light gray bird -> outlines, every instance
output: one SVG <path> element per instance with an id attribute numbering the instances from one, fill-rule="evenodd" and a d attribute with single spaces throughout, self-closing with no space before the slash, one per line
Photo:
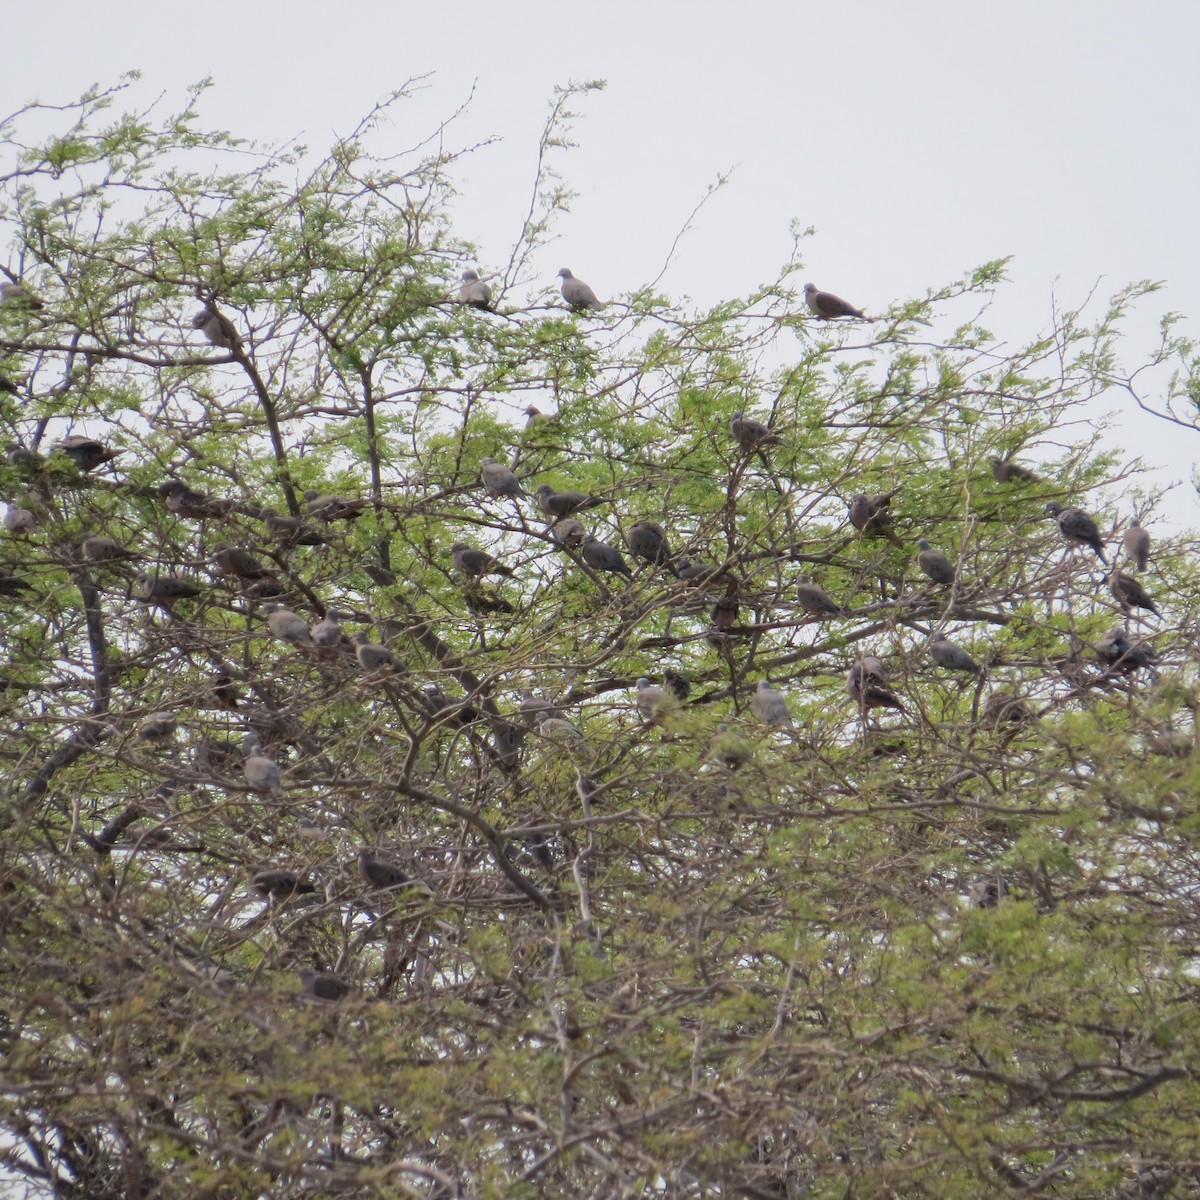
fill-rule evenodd
<path id="1" fill-rule="evenodd" d="M 218 311 L 213 305 L 208 305 L 192 318 L 192 327 L 202 332 L 208 341 L 212 344 L 235 353 L 242 349 L 242 339 L 236 328 L 228 317 Z"/>
<path id="2" fill-rule="evenodd" d="M 559 717 L 561 714 L 553 702 L 536 695 L 532 689 L 522 689 L 518 710 L 526 727 L 531 728 L 540 720 L 540 714 L 545 713 L 552 717 Z"/>
<path id="3" fill-rule="evenodd" d="M 306 648 L 313 647 L 313 639 L 307 622 L 295 613 L 279 605 L 273 604 L 266 607 L 268 629 L 275 638 Z"/>
<path id="4" fill-rule="evenodd" d="M 485 310 L 491 308 L 491 291 L 487 284 L 482 281 L 476 271 L 468 269 L 462 273 L 459 291 L 459 302 L 475 308 Z"/>
<path id="5" fill-rule="evenodd" d="M 799 574 L 796 579 L 796 593 L 799 604 L 807 612 L 817 616 L 840 615 L 841 609 L 824 590 L 806 574 Z"/>
<path id="6" fill-rule="evenodd" d="M 670 561 L 672 556 L 665 531 L 659 523 L 647 520 L 641 520 L 630 526 L 625 535 L 627 545 L 634 556 L 644 560 L 652 565 L 664 567 L 674 575 L 674 569 Z"/>
<path id="7" fill-rule="evenodd" d="M 221 573 L 230 576 L 253 580 L 271 577 L 271 572 L 266 569 L 253 554 L 243 549 L 229 546 L 222 542 L 213 543 L 213 559 Z"/>
<path id="8" fill-rule="evenodd" d="M 511 469 L 499 463 L 491 457 L 484 457 L 481 461 L 480 475 L 484 486 L 489 495 L 497 498 L 505 496 L 514 497 L 524 497 L 527 493 L 523 490 L 517 477 Z"/>
<path id="9" fill-rule="evenodd" d="M 901 699 L 887 684 L 882 662 L 874 656 L 865 656 L 861 662 L 853 664 L 848 671 L 846 685 L 849 696 L 863 711 L 877 708 L 890 708 L 903 712 L 907 711 Z"/>
<path id="10" fill-rule="evenodd" d="M 581 553 L 584 560 L 593 570 L 619 574 L 632 580 L 632 572 L 617 548 L 597 540 L 590 532 L 585 537 L 581 547 Z"/>
<path id="11" fill-rule="evenodd" d="M 338 619 L 339 614 L 333 610 L 328 610 L 322 620 L 310 627 L 310 636 L 313 645 L 320 649 L 331 649 L 337 647 L 341 642 L 343 635 L 343 629 Z"/>
<path id="12" fill-rule="evenodd" d="M 580 522 L 571 517 L 560 517 L 549 528 L 550 536 L 560 545 L 569 548 L 577 548 L 581 546 L 587 534 L 586 530 Z"/>
<path id="13" fill-rule="evenodd" d="M 85 534 L 81 543 L 81 550 L 85 559 L 89 562 L 98 564 L 137 559 L 141 556 L 127 549 L 114 539 L 96 534 Z"/>
<path id="14" fill-rule="evenodd" d="M 45 307 L 44 302 L 21 283 L 13 281 L 0 282 L 0 304 L 10 305 L 14 307 L 24 307 L 36 310 L 40 310 Z"/>
<path id="15" fill-rule="evenodd" d="M 173 740 L 178 727 L 178 720 L 173 713 L 160 711 L 152 713 L 143 719 L 139 725 L 136 736 L 138 741 L 144 741 L 154 746 L 165 746 Z"/>
<path id="16" fill-rule="evenodd" d="M 603 306 L 590 286 L 573 276 L 570 269 L 565 267 L 559 270 L 558 275 L 561 280 L 561 294 L 571 308 L 577 311 L 601 309 Z"/>
<path id="17" fill-rule="evenodd" d="M 790 730 L 795 728 L 784 694 L 772 687 L 766 680 L 760 680 L 751 698 L 751 708 L 755 715 L 765 724 Z"/>
<path id="18" fill-rule="evenodd" d="M 503 564 L 488 552 L 470 548 L 466 543 L 456 542 L 450 546 L 456 567 L 465 577 L 477 579 L 492 573 L 504 577 L 510 577 L 514 574 L 513 570 Z"/>
<path id="19" fill-rule="evenodd" d="M 936 664 L 946 670 L 975 674 L 979 674 L 981 669 L 968 652 L 949 639 L 943 632 L 930 634 L 928 648 L 930 656 Z"/>
<path id="20" fill-rule="evenodd" d="M 356 647 L 356 657 L 362 671 L 367 675 L 382 677 L 404 671 L 406 666 L 386 647 L 379 643 L 372 642 L 366 632 L 360 631 L 352 637 Z"/>
<path id="21" fill-rule="evenodd" d="M 136 577 L 137 590 L 140 598 L 169 609 L 173 601 L 199 596 L 204 589 L 186 579 L 173 575 L 153 576 L 146 572 L 140 572 Z"/>
<path id="22" fill-rule="evenodd" d="M 3 519 L 3 525 L 6 531 L 15 536 L 27 536 L 36 528 L 38 523 L 34 512 L 29 509 L 19 506 L 10 504 Z"/>
<path id="23" fill-rule="evenodd" d="M 1127 614 L 1134 608 L 1148 610 L 1157 616 L 1161 615 L 1156 605 L 1140 582 L 1134 578 L 1114 568 L 1108 581 L 1111 593 Z"/>
<path id="24" fill-rule="evenodd" d="M 1151 541 L 1148 531 L 1142 528 L 1138 519 L 1133 519 L 1122 538 L 1123 547 L 1127 556 L 1134 561 L 1139 572 L 1144 571 L 1147 567 Z"/>
<path id="25" fill-rule="evenodd" d="M 803 290 L 806 304 L 812 313 L 819 318 L 825 320 L 841 317 L 865 318 L 865 314 L 835 294 L 819 290 L 813 283 L 806 283 Z"/>
<path id="26" fill-rule="evenodd" d="M 377 857 L 369 850 L 365 848 L 358 853 L 358 870 L 363 882 L 372 887 L 383 890 L 400 887 L 410 882 L 410 876 L 399 866 L 389 861 Z"/>
<path id="27" fill-rule="evenodd" d="M 259 518 L 264 522 L 271 537 L 277 544 L 285 546 L 310 546 L 325 545 L 329 543 L 329 539 L 300 518 L 281 514 L 271 507 L 263 507 L 259 513 Z"/>
<path id="28" fill-rule="evenodd" d="M 945 554 L 932 548 L 927 539 L 918 539 L 917 544 L 920 552 L 917 557 L 917 563 L 921 571 L 936 584 L 951 585 L 955 578 L 955 567 Z"/>
<path id="29" fill-rule="evenodd" d="M 861 493 L 854 496 L 848 504 L 848 517 L 854 527 L 862 532 L 886 536 L 893 545 L 903 548 L 904 543 L 892 531 L 892 517 L 888 511 L 891 501 L 900 489 L 897 487 L 888 492 L 871 495 Z"/>
<path id="30" fill-rule="evenodd" d="M 1045 507 L 1045 513 L 1055 518 L 1062 534 L 1072 545 L 1089 546 L 1106 566 L 1107 561 L 1098 527 L 1093 518 L 1080 508 L 1075 506 L 1063 507 L 1058 501 L 1051 501 Z"/>
<path id="31" fill-rule="evenodd" d="M 548 516 L 554 518 L 566 517 L 578 511 L 593 508 L 606 502 L 601 498 L 573 491 L 557 491 L 549 484 L 541 484 L 533 495 L 540 509 Z"/>
<path id="32" fill-rule="evenodd" d="M 995 482 L 1003 484 L 1014 481 L 1027 482 L 1038 482 L 1038 477 L 1034 472 L 1023 466 L 1008 459 L 993 458 L 989 460 Z"/>
<path id="33" fill-rule="evenodd" d="M 636 695 L 635 702 L 639 713 L 643 720 L 651 725 L 679 705 L 676 697 L 665 689 L 652 683 L 647 677 L 639 677 L 636 682 Z"/>
<path id="34" fill-rule="evenodd" d="M 747 453 L 761 450 L 766 447 L 782 444 L 782 438 L 762 422 L 745 416 L 740 410 L 732 414 L 730 429 L 731 434 L 742 450 Z"/>
<path id="35" fill-rule="evenodd" d="M 89 472 L 119 456 L 123 452 L 119 449 L 111 449 L 95 439 L 82 435 L 70 435 L 61 441 L 57 448 L 73 461 L 80 471 Z"/>
<path id="36" fill-rule="evenodd" d="M 275 794 L 281 791 L 281 772 L 279 766 L 263 752 L 261 745 L 253 734 L 247 734 L 243 741 L 243 772 L 250 789 L 262 794 Z"/>
<path id="37" fill-rule="evenodd" d="M 570 753 L 594 756 L 594 751 L 581 730 L 571 722 L 561 717 L 554 716 L 544 711 L 537 714 L 538 727 L 537 732 L 543 738 L 567 749 Z"/>

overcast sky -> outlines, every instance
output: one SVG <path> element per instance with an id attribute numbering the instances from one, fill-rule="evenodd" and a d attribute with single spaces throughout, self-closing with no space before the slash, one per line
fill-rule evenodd
<path id="1" fill-rule="evenodd" d="M 1200 337 L 1200 241 L 1197 237 L 1200 5 L 1173 0 L 1138 6 L 1104 0 L 1081 4 L 1033 0 L 831 4 L 605 0 L 604 4 L 436 2 L 202 5 L 64 2 L 21 6 L 6 14 L 7 49 L 0 103 L 6 113 L 30 98 L 57 103 L 133 68 L 144 72 L 129 106 L 142 105 L 159 93 L 179 104 L 186 84 L 211 75 L 216 84 L 201 108 L 204 123 L 276 144 L 298 137 L 317 149 L 350 130 L 377 99 L 409 78 L 430 74 L 424 91 L 394 116 L 396 150 L 425 135 L 475 91 L 471 109 L 448 136 L 450 146 L 501 137 L 462 168 L 456 230 L 479 244 L 483 269 L 504 263 L 528 204 L 537 141 L 555 84 L 603 77 L 608 91 L 581 101 L 576 150 L 556 164 L 579 196 L 544 259 L 547 285 L 565 263 L 604 296 L 631 290 L 655 278 L 676 233 L 717 173 L 733 169 L 730 184 L 705 207 L 660 286 L 704 303 L 742 292 L 771 277 L 789 253 L 792 220 L 817 231 L 805 245 L 806 277 L 870 309 L 926 290 L 993 258 L 1011 254 L 1014 283 L 988 323 L 1011 342 L 1024 342 L 1047 326 L 1053 293 L 1066 308 L 1081 301 L 1098 279 L 1104 295 L 1133 279 L 1158 278 L 1168 286 L 1143 307 L 1129 350 L 1150 345 L 1162 311 L 1185 312 L 1188 331 Z M 1144 417 L 1129 417 L 1119 435 L 1168 479 L 1188 479 L 1200 454 L 1200 437 Z M 1200 508 L 1188 484 L 1177 494 L 1200 526 Z"/>

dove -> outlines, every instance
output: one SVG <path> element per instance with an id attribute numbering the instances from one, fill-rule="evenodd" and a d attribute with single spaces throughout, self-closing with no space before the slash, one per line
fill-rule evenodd
<path id="1" fill-rule="evenodd" d="M 22 592 L 32 590 L 29 585 L 22 578 L 3 567 L 0 567 L 0 595 L 17 596 Z"/>
<path id="2" fill-rule="evenodd" d="M 193 328 L 202 332 L 208 341 L 212 344 L 235 353 L 242 349 L 242 338 L 231 321 L 210 304 L 195 315 L 191 323 Z"/>
<path id="3" fill-rule="evenodd" d="M 456 542 L 450 546 L 456 567 L 465 576 L 472 579 L 477 579 L 490 574 L 506 577 L 511 577 L 514 573 L 512 569 L 504 565 L 488 552 L 470 548 L 466 543 Z"/>
<path id="4" fill-rule="evenodd" d="M 38 523 L 35 515 L 30 509 L 10 504 L 3 519 L 3 525 L 6 531 L 17 536 L 26 536 L 36 528 Z"/>
<path id="5" fill-rule="evenodd" d="M 981 669 L 968 652 L 953 642 L 941 631 L 930 635 L 927 645 L 930 656 L 936 664 L 946 670 L 979 674 Z"/>
<path id="6" fill-rule="evenodd" d="M 266 606 L 268 629 L 275 638 L 306 648 L 313 646 L 313 639 L 306 621 L 294 612 L 276 604 Z"/>
<path id="7" fill-rule="evenodd" d="M 751 698 L 751 708 L 755 715 L 766 724 L 792 730 L 794 726 L 784 695 L 773 687 L 765 680 L 760 680 Z"/>
<path id="8" fill-rule="evenodd" d="M 587 532 L 583 525 L 572 517 L 560 517 L 549 526 L 549 535 L 561 546 L 572 549 L 580 547 L 585 539 Z"/>
<path id="9" fill-rule="evenodd" d="M 593 570 L 619 574 L 632 580 L 632 573 L 619 550 L 596 539 L 594 535 L 587 534 L 582 544 L 581 551 L 583 559 Z"/>
<path id="10" fill-rule="evenodd" d="M 315 893 L 317 889 L 312 883 L 301 878 L 296 872 L 282 868 L 253 868 L 249 875 L 250 882 L 262 896 L 277 900 L 290 898 L 297 895 Z"/>
<path id="11" fill-rule="evenodd" d="M 299 972 L 299 978 L 304 991 L 319 1000 L 335 1002 L 346 996 L 351 990 L 349 985 L 333 974 L 304 969 Z"/>
<path id="12" fill-rule="evenodd" d="M 732 436 L 744 452 L 749 453 L 768 447 L 782 444 L 782 438 L 763 423 L 751 418 L 745 417 L 740 410 L 732 414 L 730 430 Z"/>
<path id="13" fill-rule="evenodd" d="M 0 284 L 0 304 L 10 305 L 14 307 L 24 307 L 39 311 L 45 307 L 44 302 L 21 283 L 14 281 L 7 281 Z"/>
<path id="14" fill-rule="evenodd" d="M 806 304 L 812 313 L 822 320 L 826 320 L 845 316 L 865 319 L 864 313 L 841 298 L 829 292 L 821 291 L 812 283 L 806 283 L 803 290 Z"/>
<path id="15" fill-rule="evenodd" d="M 853 526 L 862 532 L 879 534 L 885 536 L 896 546 L 903 548 L 903 544 L 891 529 L 892 519 L 888 509 L 891 501 L 900 489 L 895 488 L 888 492 L 871 495 L 860 493 L 853 497 L 848 506 L 848 516 Z"/>
<path id="16" fill-rule="evenodd" d="M 178 727 L 178 720 L 172 712 L 153 712 L 145 717 L 139 725 L 136 736 L 138 741 L 144 741 L 156 746 L 168 745 L 173 739 Z"/>
<path id="17" fill-rule="evenodd" d="M 336 612 L 329 609 L 321 621 L 311 626 L 309 631 L 313 645 L 320 649 L 330 649 L 339 645 L 342 639 L 343 631 Z"/>
<path id="18" fill-rule="evenodd" d="M 252 734 L 248 734 L 243 741 L 243 773 L 250 788 L 258 793 L 274 794 L 281 791 L 281 772 L 279 766 L 270 758 L 265 755 L 256 737 Z"/>
<path id="19" fill-rule="evenodd" d="M 604 499 L 572 491 L 558 492 L 548 484 L 541 484 L 533 495 L 539 507 L 549 518 L 560 518 L 568 516 L 578 511 L 595 507 L 605 503 Z"/>
<path id="20" fill-rule="evenodd" d="M 574 277 L 570 269 L 565 267 L 559 270 L 558 275 L 561 279 L 561 294 L 571 308 L 576 311 L 601 309 L 603 306 L 590 286 Z"/>
<path id="21" fill-rule="evenodd" d="M 1007 459 L 991 458 L 989 461 L 993 477 L 997 483 L 1006 483 L 1014 481 L 1029 482 L 1039 482 L 1038 478 L 1034 472 L 1019 464 Z"/>
<path id="22" fill-rule="evenodd" d="M 665 531 L 661 525 L 653 521 L 641 520 L 630 526 L 625 535 L 627 545 L 634 556 L 642 559 L 653 565 L 664 567 L 674 575 L 674 569 L 670 563 L 671 555 Z"/>
<path id="23" fill-rule="evenodd" d="M 685 701 L 689 696 L 691 689 L 691 679 L 686 675 L 672 669 L 666 669 L 663 674 L 663 682 L 680 702 Z"/>
<path id="24" fill-rule="evenodd" d="M 522 689 L 518 710 L 526 727 L 531 728 L 540 718 L 540 714 L 545 713 L 552 717 L 560 716 L 559 710 L 552 702 L 536 695 L 532 689 Z"/>
<path id="25" fill-rule="evenodd" d="M 1127 556 L 1134 561 L 1139 572 L 1145 571 L 1148 561 L 1151 541 L 1149 533 L 1141 527 L 1140 522 L 1134 518 L 1123 536 L 1122 543 Z"/>
<path id="26" fill-rule="evenodd" d="M 800 574 L 796 580 L 797 586 L 796 591 L 798 602 L 805 611 L 818 616 L 831 615 L 840 615 L 841 608 L 829 597 L 827 593 L 806 574 Z"/>
<path id="27" fill-rule="evenodd" d="M 1161 615 L 1158 608 L 1141 583 L 1132 577 L 1114 568 L 1109 579 L 1110 591 L 1126 613 L 1135 608 L 1148 610 L 1157 616 Z"/>
<path id="28" fill-rule="evenodd" d="M 114 539 L 101 535 L 85 533 L 80 545 L 84 558 L 89 562 L 98 564 L 137 559 L 141 556 L 127 549 Z"/>
<path id="29" fill-rule="evenodd" d="M 542 711 L 537 714 L 537 731 L 540 737 L 566 748 L 569 752 L 594 753 L 585 736 L 573 723 L 561 717 L 553 716 L 550 712 Z"/>
<path id="30" fill-rule="evenodd" d="M 270 577 L 271 573 L 249 552 L 243 549 L 228 546 L 221 542 L 217 542 L 212 547 L 214 560 L 219 570 L 224 574 L 245 579 L 260 579 Z"/>
<path id="31" fill-rule="evenodd" d="M 736 623 L 739 611 L 739 584 L 737 579 L 731 577 L 727 580 L 725 594 L 715 602 L 710 614 L 710 621 L 707 633 L 709 644 L 719 649 L 729 635 L 729 631 Z"/>
<path id="32" fill-rule="evenodd" d="M 162 576 L 141 572 L 136 577 L 137 590 L 142 599 L 169 608 L 174 601 L 202 595 L 203 588 L 183 578 L 173 575 Z"/>
<path id="33" fill-rule="evenodd" d="M 888 685 L 881 661 L 873 656 L 867 656 L 859 663 L 853 664 L 847 673 L 847 693 L 864 710 L 884 707 L 906 712 L 903 702 Z"/>
<path id="34" fill-rule="evenodd" d="M 718 725 L 716 734 L 709 743 L 709 755 L 728 770 L 735 771 L 753 759 L 753 749 L 745 739 L 730 731 L 727 723 L 722 722 Z"/>
<path id="35" fill-rule="evenodd" d="M 1009 887 L 1003 876 L 997 873 L 992 875 L 982 877 L 974 881 L 969 888 L 968 897 L 971 906 L 978 909 L 994 908 L 1009 892 Z"/>
<path id="36" fill-rule="evenodd" d="M 557 421 L 557 415 L 543 413 L 537 406 L 530 404 L 522 412 L 527 418 L 525 429 L 525 433 L 531 433 L 539 427 L 545 426 Z"/>
<path id="37" fill-rule="evenodd" d="M 177 479 L 170 479 L 159 485 L 157 492 L 163 498 L 168 511 L 185 518 L 203 519 L 228 513 L 235 505 L 235 501 L 216 499 L 189 487 Z"/>
<path id="38" fill-rule="evenodd" d="M 489 495 L 498 498 L 503 496 L 522 497 L 527 495 L 513 471 L 490 457 L 484 457 L 481 461 L 480 475 L 484 486 Z"/>
<path id="39" fill-rule="evenodd" d="M 364 848 L 358 854 L 358 871 L 364 883 L 379 889 L 389 889 L 402 886 L 410 881 L 410 876 L 397 865 L 377 857 L 369 850 Z"/>
<path id="40" fill-rule="evenodd" d="M 310 515 L 324 522 L 336 520 L 354 520 L 361 516 L 367 504 L 366 499 L 321 494 L 313 490 L 308 490 L 303 493 L 305 498 L 305 511 Z"/>
<path id="41" fill-rule="evenodd" d="M 917 563 L 921 571 L 936 584 L 953 584 L 955 577 L 955 569 L 948 557 L 939 551 L 932 549 L 929 542 L 923 538 L 916 541 L 920 552 L 917 557 Z"/>
<path id="42" fill-rule="evenodd" d="M 328 539 L 319 532 L 299 518 L 280 514 L 273 508 L 265 507 L 259 511 L 259 516 L 264 522 L 271 537 L 277 544 L 284 545 L 316 546 L 328 544 Z"/>
<path id="43" fill-rule="evenodd" d="M 407 668 L 386 646 L 371 641 L 368 634 L 360 631 L 352 637 L 356 647 L 356 657 L 363 672 L 369 675 L 384 675 L 403 671 Z"/>
<path id="44" fill-rule="evenodd" d="M 491 291 L 487 284 L 482 281 L 476 271 L 468 269 L 463 272 L 461 278 L 461 283 L 458 294 L 460 303 L 479 309 L 486 310 L 491 307 Z"/>
<path id="45" fill-rule="evenodd" d="M 673 694 L 654 684 L 646 677 L 639 677 L 636 682 L 636 706 L 641 717 L 648 723 L 653 724 L 668 711 L 677 706 L 677 700 Z"/>
<path id="46" fill-rule="evenodd" d="M 70 435 L 58 444 L 58 449 L 68 456 L 82 472 L 89 472 L 120 455 L 122 450 L 106 448 L 101 442 L 83 435 Z"/>
<path id="47" fill-rule="evenodd" d="M 1108 565 L 1097 524 L 1084 510 L 1076 506 L 1064 507 L 1056 501 L 1051 501 L 1045 507 L 1045 513 L 1055 518 L 1062 534 L 1072 545 L 1087 546 L 1094 550 L 1102 563 Z"/>
<path id="48" fill-rule="evenodd" d="M 1007 723 L 1014 724 L 1024 724 L 1030 722 L 1035 718 L 1022 698 L 1012 691 L 997 690 L 990 693 L 985 702 L 983 710 L 983 719 L 986 724 L 996 726 Z"/>
<path id="49" fill-rule="evenodd" d="M 5 456 L 10 465 L 22 468 L 39 468 L 45 463 L 43 456 L 17 442 L 5 442 L 4 446 Z"/>
<path id="50" fill-rule="evenodd" d="M 375 583 L 381 586 L 394 586 L 397 582 L 397 578 L 393 572 L 374 563 L 367 562 L 362 564 L 363 572 Z"/>
<path id="51" fill-rule="evenodd" d="M 1109 666 L 1114 666 L 1126 672 L 1131 672 L 1143 667 L 1149 667 L 1153 665 L 1155 658 L 1153 647 L 1143 639 L 1136 639 L 1130 643 L 1122 625 L 1118 624 L 1111 627 L 1107 634 L 1096 644 L 1095 649 L 1098 657 Z"/>
<path id="52" fill-rule="evenodd" d="M 689 586 L 701 587 L 716 582 L 727 584 L 732 577 L 728 575 L 726 568 L 703 562 L 694 562 L 687 558 L 681 558 L 677 570 L 677 579 Z"/>

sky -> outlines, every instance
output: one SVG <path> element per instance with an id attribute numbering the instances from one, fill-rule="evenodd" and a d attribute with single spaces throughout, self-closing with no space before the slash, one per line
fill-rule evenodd
<path id="1" fill-rule="evenodd" d="M 116 0 L 103 8 L 65 0 L 53 5 L 23 5 L 5 16 L 8 48 L 0 92 L 3 113 L 32 98 L 58 103 L 134 68 L 143 73 L 129 104 L 182 104 L 186 84 L 211 76 L 215 85 L 201 104 L 202 123 L 278 145 L 297 139 L 321 150 L 352 129 L 378 99 L 411 78 L 428 77 L 392 119 L 396 150 L 408 148 L 471 98 L 446 138 L 451 146 L 499 138 L 461 166 L 455 230 L 479 246 L 482 271 L 504 264 L 528 206 L 537 143 L 556 84 L 604 78 L 607 90 L 579 100 L 574 149 L 555 163 L 578 197 L 539 261 L 551 286 L 558 267 L 568 264 L 603 296 L 634 290 L 657 276 L 677 233 L 720 172 L 731 177 L 695 219 L 659 287 L 707 304 L 770 280 L 790 253 L 792 222 L 816 231 L 804 244 L 805 277 L 871 310 L 957 277 L 987 260 L 1012 255 L 1011 279 L 987 323 L 1001 338 L 1021 344 L 1048 327 L 1053 303 L 1072 308 L 1098 284 L 1101 297 L 1136 279 L 1161 279 L 1166 288 L 1141 304 L 1127 346 L 1131 362 L 1153 345 L 1162 312 L 1185 313 L 1184 331 L 1200 339 L 1200 242 L 1194 230 L 1200 181 L 1200 78 L 1192 58 L 1200 37 L 1200 5 L 1174 0 L 1153 3 L 937 0 L 849 5 L 605 0 L 605 4 L 436 2 L 243 4 L 232 8 Z M 1200 527 L 1200 504 L 1189 480 L 1200 457 L 1200 436 L 1139 414 L 1124 397 L 1113 396 L 1114 440 L 1155 467 L 1157 483 L 1182 482 L 1171 503 Z"/>

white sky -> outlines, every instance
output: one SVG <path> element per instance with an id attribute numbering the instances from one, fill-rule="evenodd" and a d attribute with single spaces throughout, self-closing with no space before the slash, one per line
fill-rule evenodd
<path id="1" fill-rule="evenodd" d="M 414 76 L 433 73 L 424 93 L 395 113 L 395 149 L 413 145 L 476 89 L 470 113 L 450 131 L 449 145 L 504 138 L 463 166 L 456 232 L 477 242 L 483 271 L 505 262 L 528 203 L 536 145 L 555 83 L 604 77 L 608 90 L 581 101 L 576 150 L 556 162 L 580 196 L 544 258 L 547 286 L 565 263 L 605 298 L 654 279 L 678 230 L 717 173 L 734 167 L 731 184 L 706 206 L 660 286 L 704 303 L 742 292 L 772 275 L 788 254 L 792 219 L 817 231 L 805 245 L 806 277 L 870 310 L 938 285 L 989 259 L 1011 254 L 1013 283 L 989 319 L 993 331 L 1014 342 L 1027 341 L 1048 323 L 1052 289 L 1064 307 L 1079 303 L 1099 278 L 1102 296 L 1135 279 L 1160 278 L 1169 286 L 1142 307 L 1127 354 L 1153 344 L 1160 313 L 1180 310 L 1200 337 L 1200 240 L 1195 235 L 1200 178 L 1200 77 L 1193 58 L 1200 36 L 1200 5 L 1182 0 L 1155 3 L 921 0 L 906 3 L 718 3 L 702 0 L 500 3 L 470 1 L 206 4 L 65 1 L 9 11 L 0 107 L 6 113 L 30 98 L 56 103 L 135 67 L 145 73 L 128 106 L 142 106 L 161 91 L 178 107 L 186 84 L 211 74 L 217 85 L 202 104 L 202 122 L 276 144 L 297 136 L 319 150 L 350 130 L 380 96 Z M 1187 480 L 1200 453 L 1200 437 L 1142 415 L 1129 415 L 1118 436 L 1161 471 L 1159 481 Z M 1179 516 L 1200 525 L 1200 507 L 1187 484 L 1176 494 Z"/>

